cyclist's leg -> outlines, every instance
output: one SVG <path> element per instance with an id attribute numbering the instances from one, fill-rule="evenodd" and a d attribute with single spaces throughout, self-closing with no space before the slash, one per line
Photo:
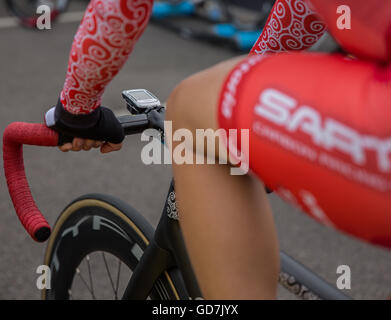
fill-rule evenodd
<path id="1" fill-rule="evenodd" d="M 286 54 L 268 57 L 249 57 L 232 70 L 234 63 L 228 62 L 197 75 L 183 82 L 174 93 L 169 102 L 168 118 L 174 120 L 174 128 L 218 128 L 215 116 L 219 105 L 219 124 L 224 128 L 250 128 L 250 168 L 268 185 L 283 197 L 299 206 L 310 215 L 320 221 L 371 242 L 391 247 L 390 185 L 391 177 L 391 130 L 389 124 L 390 79 L 391 75 L 390 68 L 381 67 L 369 62 L 353 61 L 337 56 L 298 54 Z M 203 289 L 207 296 L 217 296 L 229 288 L 229 282 L 236 269 L 244 270 L 255 265 L 262 271 L 262 253 L 243 260 L 235 245 L 229 250 L 231 243 L 239 239 L 241 248 L 252 248 L 249 233 L 254 230 L 243 223 L 255 217 L 241 207 L 242 193 L 238 198 L 234 177 L 216 173 L 227 169 L 222 166 L 182 166 L 174 164 L 174 174 L 177 181 L 179 207 L 182 212 L 182 224 L 190 255 Z M 247 284 L 252 294 L 266 291 L 261 282 L 250 283 L 254 273 L 237 273 L 236 288 L 239 295 L 247 289 L 239 283 Z M 259 202 L 266 212 L 265 205 L 260 198 L 249 201 Z M 221 100 L 214 93 L 222 87 Z M 264 250 L 263 257 L 272 256 L 271 251 Z M 262 235 L 259 231 L 255 236 L 262 243 Z M 229 73 L 226 82 L 221 81 Z M 231 261 L 237 262 L 232 268 Z M 246 254 L 256 249 L 246 250 Z"/>
<path id="2" fill-rule="evenodd" d="M 189 253 L 203 293 L 206 298 L 275 298 L 279 266 L 278 244 L 271 212 L 262 183 L 250 176 L 231 176 L 229 165 L 176 165 L 174 158 L 173 165 L 181 224 Z M 167 120 L 173 120 L 173 131 L 183 128 L 191 129 L 195 137 L 195 130 L 205 128 L 218 129 L 217 118 L 217 104 L 220 90 L 225 77 L 239 60 L 234 59 L 197 74 L 182 82 L 173 93 L 168 101 Z M 174 143 L 175 148 L 179 143 Z"/>

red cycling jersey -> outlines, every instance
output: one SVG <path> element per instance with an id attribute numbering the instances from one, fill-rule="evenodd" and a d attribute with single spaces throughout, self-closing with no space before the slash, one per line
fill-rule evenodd
<path id="1" fill-rule="evenodd" d="M 359 57 L 384 62 L 389 62 L 391 58 L 391 1 L 386 0 L 310 0 L 327 25 L 328 29 L 342 46 L 349 52 Z"/>
<path id="2" fill-rule="evenodd" d="M 227 130 L 249 129 L 250 135 L 249 145 L 230 143 L 229 150 L 234 157 L 240 150 L 251 170 L 282 197 L 299 207 L 310 216 L 323 223 L 375 244 L 391 248 L 391 135 L 390 117 L 391 85 L 391 66 L 386 64 L 389 60 L 386 28 L 379 30 L 380 34 L 367 38 L 359 37 L 359 30 L 371 30 L 364 19 L 357 30 L 353 29 L 360 21 L 353 17 L 355 12 L 363 12 L 353 5 L 361 0 L 343 1 L 352 4 L 352 29 L 344 32 L 335 29 L 338 21 L 337 6 L 341 1 L 333 1 L 314 0 L 315 6 L 321 8 L 324 4 L 327 11 L 319 11 L 341 44 L 362 59 L 349 59 L 340 55 L 297 53 L 250 56 L 235 67 L 227 78 L 221 94 L 219 106 L 219 125 Z M 261 37 L 253 48 L 252 53 L 261 53 L 301 49 L 308 46 L 308 37 L 319 37 L 325 29 L 303 0 L 278 0 Z M 382 14 L 382 21 L 377 21 L 377 26 L 385 26 L 391 19 Z M 368 41 L 370 48 L 364 48 Z"/>
<path id="3" fill-rule="evenodd" d="M 152 8 L 153 0 L 91 0 L 82 21 L 74 38 L 69 58 L 66 80 L 61 95 L 61 101 L 65 109 L 74 114 L 82 114 L 89 113 L 100 106 L 100 101 L 106 86 L 119 71 L 127 60 L 136 42 L 146 27 Z"/>
<path id="4" fill-rule="evenodd" d="M 302 50 L 310 47 L 324 34 L 326 24 L 328 29 L 346 51 L 362 58 L 367 58 L 387 63 L 391 58 L 391 2 L 387 0 L 376 0 L 372 1 L 362 0 L 277 0 L 262 35 L 253 48 L 252 53 L 278 52 L 292 50 Z"/>
<path id="5" fill-rule="evenodd" d="M 61 101 L 65 109 L 74 114 L 82 114 L 89 113 L 99 106 L 105 87 L 119 71 L 128 58 L 135 43 L 146 27 L 152 8 L 153 0 L 91 0 L 72 44 L 65 83 L 61 95 Z M 271 51 L 294 50 L 306 49 L 311 46 L 321 37 L 325 30 L 325 26 L 303 0 L 278 1 L 262 34 L 253 52 L 262 53 Z"/>
<path id="6" fill-rule="evenodd" d="M 383 65 L 390 60 L 391 3 L 387 0 L 277 0 L 262 34 L 252 50 L 253 54 L 239 64 L 228 77 L 221 93 L 219 108 L 219 125 L 226 129 L 250 129 L 249 159 L 249 165 L 253 172 L 284 198 L 294 203 L 319 221 L 376 244 L 391 247 L 391 128 L 388 122 L 391 97 L 391 68 Z M 127 59 L 135 43 L 145 28 L 151 11 L 152 0 L 92 0 L 73 42 L 65 84 L 61 94 L 61 101 L 67 111 L 75 114 L 88 113 L 98 107 L 105 87 L 119 71 Z M 293 54 L 263 55 L 264 53 L 301 50 L 311 47 L 325 32 L 326 26 L 344 48 L 363 60 L 350 60 L 341 56 L 297 53 Z M 351 29 L 341 29 L 339 18 L 345 13 L 348 20 L 351 16 Z"/>
<path id="7" fill-rule="evenodd" d="M 278 52 L 292 50 L 302 50 L 311 47 L 325 33 L 325 20 L 329 29 L 346 49 L 356 55 L 386 61 L 391 57 L 391 50 L 389 38 L 391 33 L 391 2 L 387 0 L 368 1 L 364 0 L 311 0 L 311 3 L 303 0 L 277 0 L 262 34 L 253 49 L 252 53 Z M 75 114 L 89 113 L 99 106 L 105 87 L 119 71 L 128 58 L 136 42 L 146 27 L 152 8 L 153 0 L 91 0 L 73 42 L 69 60 L 66 79 L 61 95 L 61 102 L 66 110 Z M 351 18 L 350 29 L 338 29 L 338 19 L 340 15 L 336 12 L 340 6 L 345 10 L 349 5 Z M 323 20 L 314 12 L 315 7 Z M 379 6 L 385 10 L 378 10 Z"/>
<path id="8" fill-rule="evenodd" d="M 325 32 L 326 28 L 323 22 L 314 11 L 304 0 L 278 0 L 275 4 L 262 33 L 252 50 L 251 53 L 256 54 L 262 54 L 272 52 L 280 52 L 294 50 L 303 50 L 309 48 L 315 44 Z"/>

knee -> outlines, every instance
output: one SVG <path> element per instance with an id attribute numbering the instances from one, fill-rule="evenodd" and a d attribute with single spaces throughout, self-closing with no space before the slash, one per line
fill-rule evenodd
<path id="1" fill-rule="evenodd" d="M 167 101 L 166 120 L 171 121 L 174 129 L 185 128 L 192 131 L 203 128 L 217 128 L 217 107 L 221 89 L 227 75 L 242 57 L 237 58 L 223 62 L 192 75 L 180 83 L 172 92 Z"/>
<path id="2" fill-rule="evenodd" d="M 171 93 L 167 101 L 166 118 L 167 121 L 171 121 L 174 128 L 189 128 L 189 115 L 188 108 L 190 108 L 192 103 L 190 97 L 190 92 L 192 84 L 192 80 L 190 76 L 190 78 L 186 79 L 179 83 Z"/>

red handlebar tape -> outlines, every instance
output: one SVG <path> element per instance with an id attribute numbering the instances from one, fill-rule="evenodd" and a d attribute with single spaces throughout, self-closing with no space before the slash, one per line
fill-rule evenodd
<path id="1" fill-rule="evenodd" d="M 49 238 L 51 230 L 49 225 L 35 203 L 30 190 L 25 173 L 23 158 L 23 144 L 41 146 L 57 146 L 58 142 L 58 133 L 50 129 L 43 124 L 36 124 L 17 122 L 13 122 L 5 130 L 3 136 L 3 151 L 4 171 L 9 191 L 14 207 L 19 218 L 24 227 L 33 239 L 39 242 L 45 241 Z"/>

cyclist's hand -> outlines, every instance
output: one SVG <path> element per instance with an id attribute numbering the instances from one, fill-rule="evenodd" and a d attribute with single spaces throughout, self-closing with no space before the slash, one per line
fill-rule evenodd
<path id="1" fill-rule="evenodd" d="M 122 147 L 122 143 L 118 144 L 114 144 L 109 142 L 104 142 L 95 140 L 78 138 L 74 138 L 72 143 L 66 143 L 58 148 L 63 152 L 74 151 L 82 151 L 80 150 L 88 151 L 92 149 L 93 148 L 100 148 L 101 153 L 107 153 L 115 151 L 119 151 Z"/>
<path id="2" fill-rule="evenodd" d="M 122 146 L 122 142 L 124 138 L 124 132 L 122 127 L 118 120 L 110 109 L 104 107 L 100 107 L 89 114 L 85 115 L 75 115 L 68 112 L 64 109 L 60 101 L 57 105 L 48 111 L 45 116 L 45 121 L 47 126 L 59 132 L 64 137 L 68 137 L 59 148 L 62 152 L 88 150 L 95 148 L 100 148 L 101 153 L 107 153 L 120 150 Z"/>

